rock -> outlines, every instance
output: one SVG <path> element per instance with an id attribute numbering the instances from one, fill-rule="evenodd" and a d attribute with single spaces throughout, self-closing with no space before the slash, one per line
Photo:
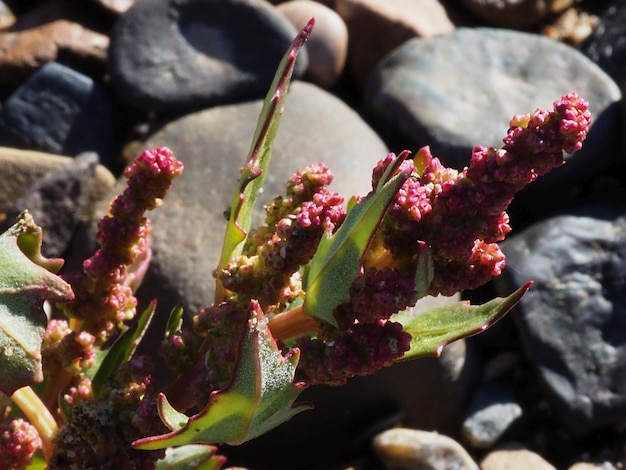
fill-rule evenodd
<path id="1" fill-rule="evenodd" d="M 565 433 L 576 438 L 583 437 L 603 428 L 626 421 L 626 388 L 623 373 L 626 368 L 626 310 L 623 294 L 626 290 L 625 260 L 626 256 L 626 208 L 623 191 L 616 196 L 615 203 L 603 202 L 590 203 L 569 212 L 535 224 L 501 245 L 509 267 L 500 281 L 507 286 L 504 291 L 531 279 L 535 283 L 521 301 L 514 316 L 526 354 L 541 378 L 546 394 Z"/>
<path id="2" fill-rule="evenodd" d="M 454 26 L 448 17 L 440 2 L 436 0 L 396 0 L 392 2 L 383 2 L 376 0 L 336 0 L 336 10 L 346 23 L 349 33 L 348 67 L 353 80 L 363 89 L 371 73 L 383 57 L 409 39 L 416 37 L 428 37 L 448 33 L 454 30 Z"/>
<path id="3" fill-rule="evenodd" d="M 4 176 L 0 185 L 0 212 L 6 213 L 24 193 L 29 187 L 49 173 L 71 164 L 72 158 L 32 151 L 0 147 L 0 175 Z M 93 202 L 100 201 L 115 183 L 115 178 L 104 166 L 98 165 L 96 169 L 96 177 L 94 183 L 91 187 Z"/>
<path id="4" fill-rule="evenodd" d="M 128 10 L 131 6 L 135 4 L 138 0 L 90 0 L 94 3 L 99 5 L 109 11 L 115 14 L 121 14 Z"/>
<path id="5" fill-rule="evenodd" d="M 446 470 L 450 469 L 467 470 L 479 470 L 476 464 L 459 443 L 448 437 L 437 433 L 411 429 L 396 428 L 386 431 L 373 438 L 373 447 L 387 470 Z"/>
<path id="6" fill-rule="evenodd" d="M 480 463 L 480 470 L 487 470 L 556 470 L 555 467 L 546 461 L 539 455 L 527 449 L 523 445 L 516 443 L 509 443 L 489 452 Z"/>
<path id="7" fill-rule="evenodd" d="M 626 0 L 615 0 L 610 5 L 600 17 L 599 23 L 587 40 L 580 46 L 580 50 L 588 57 L 597 64 L 621 86 L 625 85 L 626 77 Z"/>
<path id="8" fill-rule="evenodd" d="M 0 231 L 3 232 L 11 226 L 23 210 L 28 210 L 43 231 L 42 254 L 47 257 L 63 257 L 77 228 L 91 219 L 97 198 L 114 184 L 114 177 L 104 169 L 98 170 L 98 156 L 93 153 L 86 153 L 69 160 L 67 164 L 49 172 L 29 186 L 8 212 L 6 222 Z"/>
<path id="9" fill-rule="evenodd" d="M 50 62 L 40 69 L 5 102 L 0 117 L 0 140 L 3 144 L 71 156 L 86 151 L 96 152 L 104 164 L 110 163 L 112 156 L 111 142 L 112 138 L 112 111 L 108 95 L 101 86 L 86 76 L 55 62 Z"/>
<path id="10" fill-rule="evenodd" d="M 294 0 L 280 4 L 278 8 L 291 22 L 297 30 L 302 29 L 311 17 L 315 17 L 315 26 L 312 34 L 305 46 L 308 56 L 308 65 L 306 76 L 314 83 L 323 88 L 329 89 L 336 83 L 343 72 L 347 56 L 348 40 L 348 32 L 345 24 L 339 15 L 329 8 L 316 1 L 308 0 Z"/>
<path id="11" fill-rule="evenodd" d="M 590 36 L 593 31 L 597 26 L 600 19 L 596 16 L 573 7 L 566 10 L 561 14 L 557 18 L 552 24 L 546 26 L 541 30 L 543 34 L 553 39 L 571 44 L 575 46 L 579 45 Z"/>
<path id="12" fill-rule="evenodd" d="M 471 11 L 480 18 L 499 26 L 513 28 L 524 28 L 532 26 L 549 17 L 566 9 L 574 4 L 578 0 L 526 0 L 522 1 L 518 0 L 463 0 L 462 3 Z"/>
<path id="13" fill-rule="evenodd" d="M 15 22 L 15 16 L 9 7 L 4 1 L 0 1 L 0 28 L 4 28 L 8 27 Z"/>
<path id="14" fill-rule="evenodd" d="M 20 85 L 41 66 L 49 62 L 56 61 L 69 65 L 81 72 L 93 77 L 100 77 L 104 72 L 109 40 L 107 36 L 85 25 L 84 9 L 77 9 L 74 2 L 48 2 L 20 16 L 11 26 L 0 31 L 0 96 L 6 96 Z"/>
<path id="15" fill-rule="evenodd" d="M 509 429 L 512 425 L 522 414 L 522 407 L 517 403 L 513 390 L 501 384 L 491 383 L 479 388 L 468 413 L 463 423 L 462 432 L 464 439 L 476 448 L 485 449 L 492 447 Z"/>
<path id="16" fill-rule="evenodd" d="M 551 102 L 574 90 L 591 103 L 594 123 L 581 151 L 567 157 L 567 164 L 531 185 L 531 190 L 537 192 L 549 188 L 553 193 L 560 194 L 554 188 L 560 185 L 566 195 L 572 186 L 607 167 L 611 162 L 619 158 L 615 151 L 621 93 L 609 77 L 584 56 L 571 47 L 540 36 L 518 32 L 485 28 L 462 28 L 451 34 L 435 38 L 412 39 L 389 54 L 375 72 L 369 85 L 366 100 L 381 133 L 392 143 L 392 150 L 408 148 L 415 150 L 429 144 L 434 154 L 447 165 L 460 169 L 468 164 L 472 148 L 476 145 L 500 147 L 511 117 L 516 114 L 531 112 L 538 107 L 552 109 Z"/>
<path id="17" fill-rule="evenodd" d="M 288 20 L 264 0 L 145 0 L 135 4 L 119 18 L 112 32 L 109 54 L 109 69 L 113 86 L 119 95 L 132 107 L 159 112 L 180 112 L 249 97 L 264 97 L 273 79 L 277 66 L 297 33 Z M 295 76 L 300 76 L 306 68 L 306 54 L 301 53 L 297 62 Z"/>

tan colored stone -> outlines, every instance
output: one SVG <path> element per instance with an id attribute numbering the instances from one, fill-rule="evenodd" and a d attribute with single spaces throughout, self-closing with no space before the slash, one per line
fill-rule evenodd
<path id="1" fill-rule="evenodd" d="M 341 76 L 346 62 L 348 45 L 348 33 L 346 25 L 336 12 L 318 2 L 310 0 L 294 0 L 280 4 L 277 8 L 291 21 L 298 31 L 302 29 L 312 16 L 316 20 L 313 32 L 305 46 L 308 53 L 308 66 L 306 74 L 313 82 L 323 88 L 331 88 Z"/>
<path id="2" fill-rule="evenodd" d="M 62 56 L 64 61 L 71 61 L 73 68 L 92 76 L 98 69 L 102 74 L 105 68 L 106 57 L 109 40 L 107 36 L 90 29 L 76 21 L 76 7 L 69 3 L 61 2 L 48 3 L 21 16 L 10 26 L 0 31 L 0 93 L 7 94 L 14 90 L 38 68 L 48 62 L 57 60 Z"/>
<path id="3" fill-rule="evenodd" d="M 478 470 L 478 466 L 460 444 L 454 440 L 441 434 L 413 429 L 401 428 L 396 428 L 382 432 L 373 439 L 373 447 L 387 470 L 410 470 L 421 469 L 444 470 L 452 468 L 460 470 Z"/>
<path id="4" fill-rule="evenodd" d="M 529 450 L 519 443 L 512 442 L 501 446 L 487 454 L 480 463 L 480 470 L 556 470 L 553 466 L 536 453 Z"/>
<path id="5" fill-rule="evenodd" d="M 520 28 L 525 28 L 534 25 L 551 16 L 561 12 L 579 2 L 581 0 L 527 0 L 523 1 L 515 0 L 463 0 L 462 3 L 474 14 L 478 17 L 495 25 L 503 27 Z"/>
<path id="6" fill-rule="evenodd" d="M 613 465 L 609 464 L 609 466 L 603 464 L 599 464 L 586 462 L 579 462 L 570 466 L 567 470 L 606 470 L 617 469 Z"/>
<path id="7" fill-rule="evenodd" d="M 132 6 L 138 0 L 93 0 L 98 4 L 110 11 L 117 14 L 122 14 Z"/>
<path id="8" fill-rule="evenodd" d="M 21 150 L 4 147 L 0 147 L 0 212 L 6 212 L 12 205 L 32 183 L 46 174 L 50 171 L 70 163 L 72 159 L 68 157 L 27 150 Z M 115 177 L 102 165 L 97 166 L 95 182 L 92 189 L 92 198 L 94 202 L 100 200 L 110 189 L 115 183 Z"/>
<path id="9" fill-rule="evenodd" d="M 447 33 L 454 30 L 454 26 L 441 4 L 436 0 L 336 0 L 336 10 L 346 23 L 349 33 L 348 67 L 354 80 L 363 88 L 370 74 L 383 57 L 407 40 L 416 37 L 428 37 Z"/>

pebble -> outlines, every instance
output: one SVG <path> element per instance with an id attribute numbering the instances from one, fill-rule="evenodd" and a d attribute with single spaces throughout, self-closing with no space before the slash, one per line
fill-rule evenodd
<path id="1" fill-rule="evenodd" d="M 557 470 L 554 466 L 549 463 L 536 453 L 527 449 L 522 445 L 518 443 L 509 443 L 489 452 L 480 463 L 480 470 Z"/>
<path id="2" fill-rule="evenodd" d="M 58 170 L 71 163 L 72 158 L 68 157 L 27 150 L 20 150 L 12 148 L 0 147 L 0 175 L 10 175 L 10 178 L 4 177 L 0 186 L 0 213 L 6 213 L 15 205 L 15 201 L 23 195 L 27 189 L 51 172 Z M 93 202 L 101 201 L 115 183 L 115 177 L 103 165 L 97 165 L 95 183 L 91 186 Z"/>
<path id="3" fill-rule="evenodd" d="M 0 114 L 0 141 L 2 145 L 19 147 L 71 156 L 87 151 L 97 152 L 103 165 L 110 164 L 112 157 L 112 111 L 109 97 L 102 86 L 83 74 L 55 62 L 50 62 L 42 67 L 6 100 Z"/>
<path id="4" fill-rule="evenodd" d="M 373 438 L 373 446 L 378 456 L 383 463 L 386 470 L 413 470 L 417 469 L 432 470 L 478 470 L 478 466 L 458 442 L 446 436 L 433 432 L 402 428 L 396 428 L 384 432 Z"/>
<path id="5" fill-rule="evenodd" d="M 527 0 L 523 1 L 515 0 L 462 0 L 462 2 L 470 11 L 483 20 L 490 22 L 497 26 L 515 28 L 524 28 L 532 26 L 545 19 L 566 9 L 574 4 L 578 0 Z"/>
<path id="6" fill-rule="evenodd" d="M 92 2 L 96 3 L 106 9 L 106 10 L 118 15 L 123 13 L 127 10 L 139 0 L 92 0 Z"/>
<path id="7" fill-rule="evenodd" d="M 5 28 L 9 26 L 15 22 L 15 16 L 12 11 L 9 7 L 4 1 L 0 1 L 0 28 Z"/>
<path id="8" fill-rule="evenodd" d="M 581 51 L 610 75 L 623 89 L 626 79 L 626 0 L 618 0 L 611 3 L 599 19 L 599 23 L 592 33 L 580 47 Z"/>
<path id="9" fill-rule="evenodd" d="M 491 383 L 479 388 L 462 426 L 462 434 L 465 440 L 475 448 L 486 449 L 492 447 L 511 427 L 522 415 L 522 408 L 516 400 L 514 391 L 509 387 L 496 383 Z"/>
<path id="10" fill-rule="evenodd" d="M 531 112 L 537 108 L 551 109 L 553 101 L 574 90 L 588 101 L 595 120 L 583 150 L 567 157 L 567 165 L 532 184 L 531 191 L 550 190 L 552 195 L 559 192 L 555 187 L 568 187 L 599 172 L 620 157 L 614 151 L 618 138 L 620 90 L 608 76 L 583 55 L 571 47 L 540 36 L 527 33 L 487 28 L 461 28 L 451 34 L 433 38 L 409 40 L 386 57 L 374 73 L 365 98 L 374 120 L 379 123 L 378 128 L 394 150 L 407 148 L 415 150 L 428 144 L 445 165 L 461 169 L 468 164 L 472 148 L 476 145 L 500 147 L 511 117 L 516 114 Z"/>
<path id="11" fill-rule="evenodd" d="M 392 2 L 383 2 L 376 0 L 337 0 L 335 8 L 347 25 L 350 39 L 349 44 L 348 67 L 355 82 L 360 88 L 364 89 L 371 73 L 382 59 L 391 51 L 409 39 L 416 37 L 428 37 L 448 33 L 454 30 L 454 26 L 440 2 L 436 0 L 396 0 Z"/>
<path id="12" fill-rule="evenodd" d="M 623 373 L 626 368 L 626 312 L 624 301 L 626 289 L 626 215 L 623 192 L 610 196 L 615 202 L 611 203 L 608 194 L 604 202 L 590 203 L 535 224 L 501 245 L 507 259 L 506 281 L 508 290 L 531 279 L 535 283 L 520 302 L 514 316 L 527 357 L 538 371 L 555 413 L 566 433 L 575 438 L 587 436 L 600 429 L 626 421 L 626 388 Z"/>
<path id="13" fill-rule="evenodd" d="M 43 231 L 42 254 L 47 257 L 60 257 L 64 256 L 78 227 L 88 222 L 92 217 L 95 204 L 106 190 L 110 189 L 115 181 L 114 177 L 104 169 L 98 171 L 98 156 L 94 153 L 86 153 L 70 159 L 65 165 L 49 172 L 26 187 L 21 197 L 16 200 L 7 214 L 6 223 L 0 229 L 0 234 L 11 226 L 23 210 L 28 210 Z"/>
<path id="14" fill-rule="evenodd" d="M 264 97 L 272 81 L 281 58 L 288 50 L 297 32 L 290 22 L 272 6 L 263 0 L 182 0 L 178 1 L 144 0 L 129 8 L 118 20 L 112 32 L 109 53 L 109 70 L 113 87 L 122 99 L 132 107 L 153 112 L 181 112 L 249 97 Z M 293 76 L 299 77 L 307 67 L 306 53 L 301 53 Z"/>
<path id="15" fill-rule="evenodd" d="M 11 26 L 0 31 L 0 92 L 0 96 L 6 96 L 20 85 L 41 66 L 52 61 L 61 61 L 92 77 L 100 77 L 104 74 L 109 37 L 87 26 L 83 15 L 79 14 L 73 2 L 47 2 L 19 16 Z M 83 11 L 88 9 L 77 9 Z"/>
<path id="16" fill-rule="evenodd" d="M 338 14 L 333 10 L 316 1 L 308 0 L 293 0 L 279 5 L 277 9 L 288 18 L 297 30 L 301 30 L 312 16 L 316 21 L 313 33 L 305 45 L 308 55 L 308 66 L 305 77 L 322 88 L 329 89 L 335 85 L 343 73 L 346 61 L 348 49 L 348 33 L 346 25 Z"/>

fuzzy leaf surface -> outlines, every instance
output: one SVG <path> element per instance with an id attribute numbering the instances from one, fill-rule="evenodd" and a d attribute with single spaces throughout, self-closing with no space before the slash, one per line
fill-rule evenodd
<path id="1" fill-rule="evenodd" d="M 267 319 L 258 305 L 253 302 L 247 331 L 244 336 L 232 381 L 226 389 L 212 393 L 206 407 L 198 414 L 189 418 L 173 409 L 162 393 L 159 398 L 160 403 L 159 408 L 162 419 L 172 432 L 162 435 L 145 438 L 132 443 L 135 448 L 150 450 L 190 444 L 222 444 L 237 445 L 261 435 L 289 419 L 296 414 L 310 407 L 306 405 L 294 405 L 294 401 L 304 388 L 302 384 L 293 384 L 295 370 L 299 357 L 299 351 L 295 351 L 286 357 L 282 355 L 269 331 Z"/>
<path id="2" fill-rule="evenodd" d="M 506 298 L 496 298 L 482 305 L 471 305 L 467 302 L 460 302 L 455 304 L 434 309 L 415 315 L 410 309 L 392 316 L 392 320 L 401 323 L 405 331 L 412 335 L 410 350 L 399 360 L 403 361 L 424 356 L 439 356 L 445 346 L 456 340 L 478 334 L 493 325 L 518 303 L 533 283 L 528 282 Z"/>
<path id="3" fill-rule="evenodd" d="M 44 258 L 40 252 L 42 236 L 41 230 L 34 222 L 31 216 L 26 212 L 21 214 L 17 223 L 0 236 L 0 391 L 10 396 L 19 388 L 36 384 L 43 380 L 41 365 L 41 345 L 47 322 L 47 318 L 42 308 L 45 300 L 53 302 L 73 300 L 73 293 L 70 286 L 49 270 L 57 271 L 62 265 L 62 260 Z"/>

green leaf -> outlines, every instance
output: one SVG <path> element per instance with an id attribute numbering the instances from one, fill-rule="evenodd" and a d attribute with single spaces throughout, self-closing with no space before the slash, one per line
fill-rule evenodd
<path id="1" fill-rule="evenodd" d="M 154 315 L 156 307 L 156 301 L 152 301 L 148 307 L 129 328 L 118 337 L 106 354 L 92 380 L 92 387 L 94 395 L 98 396 L 107 379 L 125 362 L 129 360 L 135 351 L 144 335 Z"/>
<path id="2" fill-rule="evenodd" d="M 218 270 L 219 273 L 232 258 L 240 253 L 250 228 L 254 206 L 261 192 L 271 158 L 272 149 L 279 127 L 283 112 L 283 104 L 286 97 L 297 56 L 311 33 L 315 22 L 312 18 L 295 39 L 290 49 L 281 60 L 274 79 L 263 105 L 252 142 L 247 161 L 241 172 L 233 200 L 228 223 L 226 229 Z M 223 287 L 218 277 L 216 289 L 216 303 L 223 299 Z"/>
<path id="3" fill-rule="evenodd" d="M 0 237 L 0 391 L 10 396 L 19 388 L 36 384 L 43 380 L 41 365 L 41 344 L 47 322 L 47 318 L 42 308 L 45 300 L 53 302 L 73 300 L 73 293 L 70 286 L 49 270 L 56 271 L 62 266 L 62 260 L 44 258 L 40 252 L 42 236 L 41 231 L 28 213 L 24 212 L 19 217 L 18 222 Z"/>
<path id="4" fill-rule="evenodd" d="M 471 305 L 467 302 L 463 302 L 430 310 L 420 314 L 414 314 L 409 310 L 394 315 L 391 319 L 402 324 L 405 331 L 412 335 L 410 350 L 399 360 L 403 361 L 425 356 L 439 356 L 445 346 L 456 340 L 474 335 L 487 329 L 500 319 L 520 301 L 522 297 L 531 286 L 532 282 L 528 282 L 506 298 L 496 298 L 484 304 L 475 306 Z"/>
<path id="5" fill-rule="evenodd" d="M 220 469 L 226 460 L 223 456 L 215 455 L 216 447 L 205 445 L 192 444 L 174 448 L 167 448 L 165 457 L 157 462 L 155 470 L 216 470 Z"/>
<path id="6" fill-rule="evenodd" d="M 345 220 L 337 231 L 331 236 L 323 236 L 317 251 L 304 272 L 303 286 L 306 293 L 303 309 L 308 315 L 321 319 L 335 327 L 337 324 L 332 312 L 340 304 L 348 301 L 350 284 L 362 273 L 363 259 L 370 244 L 396 194 L 406 180 L 410 176 L 408 172 L 397 172 L 400 165 L 408 156 L 408 152 L 402 152 L 388 168 L 373 193 L 362 201 L 353 205 L 348 212 Z"/>
<path id="7" fill-rule="evenodd" d="M 183 308 L 181 305 L 177 305 L 171 312 L 166 326 L 165 337 L 168 338 L 172 336 L 178 332 L 182 329 L 183 321 Z"/>
<path id="8" fill-rule="evenodd" d="M 134 448 L 149 450 L 191 444 L 222 444 L 237 445 L 261 435 L 309 407 L 308 405 L 294 405 L 294 401 L 304 388 L 303 384 L 293 384 L 296 365 L 299 358 L 298 350 L 284 358 L 269 331 L 267 319 L 256 302 L 252 302 L 248 329 L 243 340 L 232 382 L 226 389 L 212 394 L 206 407 L 198 414 L 187 419 L 183 414 L 176 411 L 168 404 L 164 394 L 158 398 L 161 403 L 159 409 L 162 419 L 173 431 L 163 435 L 141 439 L 133 443 Z"/>

